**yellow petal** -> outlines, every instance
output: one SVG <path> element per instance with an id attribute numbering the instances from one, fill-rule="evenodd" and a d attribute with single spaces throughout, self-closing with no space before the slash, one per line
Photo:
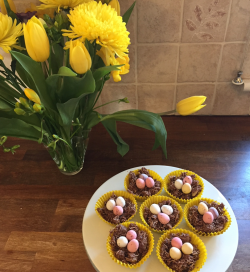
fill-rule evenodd
<path id="1" fill-rule="evenodd" d="M 32 44 L 31 38 L 29 32 L 29 27 L 30 25 L 26 24 L 28 25 L 23 24 L 24 35 L 25 43 L 26 48 L 29 55 L 33 60 L 38 61 Z"/>
<path id="2" fill-rule="evenodd" d="M 40 104 L 41 104 L 40 98 L 39 97 L 36 92 L 31 89 L 27 88 L 23 90 L 25 91 L 24 92 L 27 98 L 35 103 Z"/>

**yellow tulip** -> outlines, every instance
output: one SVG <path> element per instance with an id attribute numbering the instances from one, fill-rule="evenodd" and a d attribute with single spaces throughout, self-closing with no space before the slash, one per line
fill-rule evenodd
<path id="1" fill-rule="evenodd" d="M 108 5 L 115 9 L 116 11 L 118 16 L 120 16 L 120 5 L 118 0 L 112 0 L 111 3 L 110 1 Z"/>
<path id="2" fill-rule="evenodd" d="M 27 98 L 35 103 L 39 104 L 40 106 L 41 104 L 41 102 L 39 97 L 36 92 L 31 89 L 27 88 L 23 90 L 25 91 L 24 92 Z"/>
<path id="3" fill-rule="evenodd" d="M 30 57 L 34 60 L 38 62 L 42 62 L 46 61 L 49 57 L 50 53 L 50 46 L 48 37 L 42 23 L 34 16 L 26 23 L 28 24 L 23 24 L 25 43 L 27 51 Z"/>
<path id="4" fill-rule="evenodd" d="M 201 109 L 207 105 L 201 105 L 205 102 L 206 98 L 205 96 L 193 96 L 188 98 L 187 98 L 177 103 L 176 108 L 176 109 L 179 114 L 184 116 L 189 115 L 200 110 Z"/>
<path id="5" fill-rule="evenodd" d="M 72 41 L 71 39 L 70 44 L 70 64 L 72 68 L 75 72 L 79 74 L 83 74 L 87 72 L 91 67 L 92 65 L 92 61 L 88 51 L 84 45 L 83 43 L 78 40 Z"/>
<path id="6" fill-rule="evenodd" d="M 3 14 L 7 14 L 7 11 L 5 5 L 4 0 L 0 0 L 0 7 L 1 11 Z M 15 5 L 12 0 L 7 0 L 9 4 L 11 10 L 15 13 L 17 12 L 16 9 Z"/>

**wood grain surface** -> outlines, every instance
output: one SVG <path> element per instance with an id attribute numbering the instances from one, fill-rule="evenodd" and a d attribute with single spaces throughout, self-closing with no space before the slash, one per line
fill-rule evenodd
<path id="1" fill-rule="evenodd" d="M 7 141 L 6 145 L 21 144 L 20 148 L 15 155 L 3 153 L 0 149 L 0 272 L 94 272 L 83 245 L 81 231 L 82 218 L 89 200 L 98 187 L 108 179 L 116 174 L 129 168 L 144 165 L 166 165 L 189 169 L 196 172 L 217 187 L 228 200 L 236 215 L 239 228 L 239 244 L 237 254 L 228 272 L 250 272 L 250 135 L 249 117 L 206 117 L 196 116 L 184 117 L 172 116 L 163 118 L 168 132 L 167 148 L 168 159 L 164 158 L 161 148 L 153 151 L 154 134 L 149 131 L 125 124 L 118 123 L 118 130 L 123 139 L 130 145 L 130 152 L 122 158 L 116 151 L 116 147 L 107 132 L 101 124 L 92 129 L 89 144 L 83 169 L 78 175 L 70 177 L 62 175 L 43 146 L 35 142 L 11 138 Z"/>

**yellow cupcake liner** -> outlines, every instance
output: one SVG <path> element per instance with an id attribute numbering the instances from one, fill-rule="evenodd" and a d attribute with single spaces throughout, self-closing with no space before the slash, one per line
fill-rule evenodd
<path id="1" fill-rule="evenodd" d="M 159 175 L 155 172 L 152 170 L 147 169 L 149 173 L 152 178 L 157 180 L 161 183 L 161 187 L 158 193 L 157 192 L 154 196 L 158 195 L 162 192 L 163 188 L 163 180 L 160 175 Z M 125 176 L 124 186 L 126 191 L 128 190 L 129 182 L 129 174 L 127 174 L 126 178 Z M 143 196 L 145 197 L 132 194 L 135 198 L 135 199 L 139 201 L 143 201 L 149 198 L 150 196 L 149 197 Z M 136 175 L 138 174 L 140 169 L 138 169 L 133 171 Z"/>
<path id="2" fill-rule="evenodd" d="M 189 231 L 185 229 L 172 229 L 163 234 L 158 241 L 156 249 L 156 253 L 159 260 L 164 266 L 166 268 L 170 271 L 173 272 L 175 272 L 175 270 L 173 270 L 169 267 L 166 264 L 162 259 L 160 255 L 160 249 L 163 241 L 167 238 L 169 238 L 171 233 L 185 233 L 190 235 L 191 239 L 191 243 L 196 246 L 199 249 L 200 253 L 199 258 L 196 263 L 195 266 L 195 268 L 190 272 L 198 272 L 202 267 L 205 263 L 207 258 L 207 253 L 206 248 L 204 244 L 200 238 L 190 231 Z"/>
<path id="3" fill-rule="evenodd" d="M 150 227 L 144 218 L 143 213 L 145 207 L 151 208 L 149 207 L 153 204 L 157 204 L 160 202 L 170 200 L 171 202 L 171 204 L 175 204 L 180 213 L 180 217 L 178 221 L 173 227 L 172 229 L 176 228 L 181 222 L 183 218 L 183 211 L 179 203 L 171 198 L 166 196 L 152 196 L 142 203 L 139 211 L 140 217 L 143 223 L 152 231 L 159 233 L 163 233 L 167 231 L 168 230 L 157 230 Z"/>
<path id="4" fill-rule="evenodd" d="M 171 198 L 175 199 L 176 201 L 180 203 L 185 204 L 189 202 L 194 199 L 200 198 L 204 191 L 204 183 L 201 177 L 195 173 L 191 171 L 187 170 L 177 170 L 168 174 L 164 179 L 164 188 L 167 193 L 168 194 L 169 194 Z M 188 176 L 189 175 L 196 175 L 196 180 L 200 181 L 199 182 L 199 186 L 200 184 L 202 188 L 202 190 L 195 198 L 191 199 L 184 199 L 178 198 L 171 194 L 168 190 L 168 185 L 170 182 L 170 177 L 173 176 L 180 176 L 182 172 L 186 172 Z"/>
<path id="5" fill-rule="evenodd" d="M 198 206 L 198 205 L 201 201 L 205 201 L 208 203 L 215 202 L 218 204 L 220 204 L 220 202 L 218 202 L 212 199 L 206 198 L 200 198 L 198 199 L 194 199 L 187 204 L 184 209 L 184 217 L 186 221 L 187 224 L 192 231 L 201 236 L 205 236 L 210 237 L 219 235 L 224 233 L 230 226 L 232 221 L 229 212 L 224 208 L 224 215 L 226 215 L 228 219 L 228 221 L 225 226 L 224 229 L 218 232 L 214 232 L 210 233 L 202 232 L 195 229 L 191 224 L 188 219 L 188 214 L 189 208 L 195 205 Z"/>
<path id="6" fill-rule="evenodd" d="M 109 222 L 104 219 L 98 211 L 97 209 L 99 208 L 103 208 L 105 206 L 105 202 L 111 197 L 113 193 L 117 195 L 118 196 L 122 196 L 122 197 L 130 199 L 133 204 L 135 205 L 136 209 L 136 210 L 135 214 L 131 216 L 131 217 L 126 220 L 126 222 L 130 220 L 134 217 L 136 213 L 138 208 L 137 203 L 134 197 L 129 193 L 125 191 L 117 190 L 113 190 L 115 191 L 111 191 L 105 194 L 101 197 L 100 197 L 96 203 L 95 208 L 95 210 L 100 219 L 106 223 L 107 223 L 113 226 L 115 226 L 118 224 L 114 224 Z"/>
<path id="7" fill-rule="evenodd" d="M 144 231 L 148 234 L 149 242 L 149 246 L 147 254 L 137 263 L 135 264 L 127 264 L 122 262 L 116 258 L 112 250 L 110 243 L 112 235 L 112 234 L 109 235 L 106 244 L 107 250 L 112 259 L 118 264 L 127 268 L 131 268 L 130 269 L 139 267 L 148 259 L 152 252 L 154 247 L 154 239 L 153 234 L 149 231 L 147 227 L 146 227 L 142 224 L 135 222 L 126 222 L 121 224 L 128 228 L 128 226 L 132 223 L 136 224 L 139 228 L 140 230 Z"/>

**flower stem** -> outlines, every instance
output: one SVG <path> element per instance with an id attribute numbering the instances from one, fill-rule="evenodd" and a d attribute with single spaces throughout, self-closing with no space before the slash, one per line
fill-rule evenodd
<path id="1" fill-rule="evenodd" d="M 116 100 L 114 100 L 101 105 L 93 109 L 93 110 L 97 110 L 95 109 L 102 107 L 111 103 L 118 102 L 122 100 L 120 99 Z"/>

